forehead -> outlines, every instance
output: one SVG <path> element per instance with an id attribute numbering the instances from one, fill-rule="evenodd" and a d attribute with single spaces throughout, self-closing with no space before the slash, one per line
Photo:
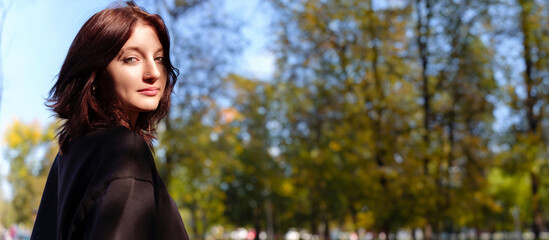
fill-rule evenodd
<path id="1" fill-rule="evenodd" d="M 149 47 L 157 49 L 158 48 L 162 48 L 162 45 L 158 37 L 156 30 L 150 25 L 141 23 L 137 23 L 134 28 L 128 40 L 127 40 L 122 48 L 122 50 L 129 47 L 141 47 L 139 48 Z"/>

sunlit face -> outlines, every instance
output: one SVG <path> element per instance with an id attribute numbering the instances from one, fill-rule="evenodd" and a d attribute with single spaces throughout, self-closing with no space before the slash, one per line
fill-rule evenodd
<path id="1" fill-rule="evenodd" d="M 159 102 L 163 95 L 165 89 L 167 78 L 167 71 L 163 63 L 164 57 L 163 52 L 163 48 L 155 31 L 150 25 L 138 24 L 135 28 L 131 36 L 123 46 L 119 53 L 107 66 L 106 71 L 112 81 L 114 93 L 122 105 L 123 110 L 134 122 L 140 112 L 145 112 L 154 111 L 158 106 Z"/>

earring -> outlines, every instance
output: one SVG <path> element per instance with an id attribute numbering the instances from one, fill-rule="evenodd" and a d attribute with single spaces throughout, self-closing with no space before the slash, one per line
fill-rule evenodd
<path id="1" fill-rule="evenodd" d="M 95 94 L 96 90 L 96 86 L 94 85 L 92 85 L 92 93 Z"/>

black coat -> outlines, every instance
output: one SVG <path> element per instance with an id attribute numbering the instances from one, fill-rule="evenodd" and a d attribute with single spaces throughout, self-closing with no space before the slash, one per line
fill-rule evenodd
<path id="1" fill-rule="evenodd" d="M 58 239 L 62 240 L 77 239 L 189 239 L 177 207 L 168 192 L 156 169 L 151 151 L 142 137 L 121 125 L 109 130 L 91 133 L 72 139 L 63 154 L 58 154 L 50 171 L 41 201 L 31 239 Z"/>

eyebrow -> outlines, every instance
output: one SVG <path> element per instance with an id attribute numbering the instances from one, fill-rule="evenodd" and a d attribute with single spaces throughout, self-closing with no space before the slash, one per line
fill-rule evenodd
<path id="1" fill-rule="evenodd" d="M 127 51 L 133 50 L 134 51 L 140 52 L 140 53 L 142 52 L 140 47 L 136 46 L 128 46 L 130 47 L 122 48 L 121 50 L 117 57 L 119 58 L 120 57 Z M 158 48 L 155 52 L 154 50 L 154 53 L 163 52 L 163 47 Z"/>

